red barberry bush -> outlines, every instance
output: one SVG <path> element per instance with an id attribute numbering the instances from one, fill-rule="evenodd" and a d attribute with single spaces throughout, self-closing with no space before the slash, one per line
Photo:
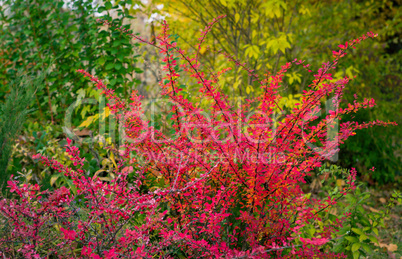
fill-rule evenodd
<path id="1" fill-rule="evenodd" d="M 172 104 L 169 123 L 174 131 L 173 136 L 168 136 L 147 121 L 141 108 L 141 98 L 134 90 L 128 101 L 121 99 L 99 79 L 82 70 L 77 70 L 94 83 L 108 99 L 108 106 L 124 128 L 125 142 L 118 148 L 109 147 L 117 156 L 116 178 L 108 182 L 100 180 L 98 176 L 92 176 L 83 170 L 85 159 L 81 158 L 79 150 L 69 139 L 66 148 L 75 168 L 68 168 L 56 161 L 40 155 L 34 157 L 72 180 L 76 191 L 62 187 L 53 191 L 41 191 L 38 185 L 20 184 L 13 178 L 8 183 L 10 192 L 15 194 L 13 198 L 0 200 L 2 233 L 0 237 L 0 254 L 2 258 L 306 258 L 345 258 L 343 254 L 333 254 L 328 244 L 337 238 L 337 232 L 349 214 L 343 213 L 328 221 L 328 209 L 335 205 L 337 200 L 355 187 L 356 170 L 352 169 L 346 177 L 346 186 L 321 201 L 302 192 L 301 185 L 322 161 L 337 153 L 340 144 L 357 130 L 377 125 L 386 126 L 394 123 L 377 121 L 359 124 L 351 121 L 339 123 L 339 132 L 332 139 L 327 136 L 328 129 L 335 126 L 342 115 L 375 105 L 374 100 L 355 101 L 342 109 L 339 104 L 345 87 L 351 79 L 333 80 L 331 73 L 349 48 L 359 44 L 362 40 L 377 36 L 370 32 L 357 39 L 349 41 L 333 53 L 333 60 L 325 64 L 314 74 L 314 78 L 298 104 L 281 120 L 275 120 L 284 74 L 294 66 L 301 66 L 310 72 L 308 64 L 298 60 L 285 64 L 277 74 L 260 79 L 243 64 L 226 54 L 227 58 L 247 71 L 260 85 L 262 94 L 241 105 L 231 104 L 227 96 L 220 91 L 218 79 L 227 69 L 213 73 L 203 71 L 198 59 L 198 52 L 193 56 L 182 51 L 168 32 L 168 25 L 164 22 L 161 34 L 155 42 L 149 42 L 135 35 L 131 36 L 158 49 L 163 58 L 163 79 L 160 83 L 162 96 Z M 188 75 L 186 84 L 194 83 L 199 89 L 201 99 L 210 101 L 208 110 L 184 97 L 181 71 Z M 322 120 L 316 115 L 321 109 L 321 102 L 330 96 L 333 107 Z M 200 46 L 211 27 L 207 27 L 200 38 Z M 122 28 L 116 29 L 128 34 Z"/>

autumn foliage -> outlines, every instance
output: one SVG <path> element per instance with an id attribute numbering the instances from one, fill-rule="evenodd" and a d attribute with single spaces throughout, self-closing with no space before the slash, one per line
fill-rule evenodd
<path id="1" fill-rule="evenodd" d="M 377 36 L 371 32 L 341 45 L 333 53 L 333 60 L 323 64 L 314 74 L 314 78 L 296 108 L 277 119 L 278 104 L 284 75 L 294 66 L 303 66 L 308 74 L 313 72 L 301 59 L 285 64 L 274 76 L 268 73 L 262 78 L 226 53 L 223 54 L 238 67 L 242 67 L 259 83 L 264 94 L 244 103 L 233 103 L 220 91 L 218 78 L 225 75 L 225 70 L 216 72 L 204 71 L 198 60 L 198 51 L 193 56 L 181 50 L 168 31 L 168 26 L 165 22 L 155 43 L 131 34 L 136 40 L 156 47 L 162 56 L 163 78 L 160 84 L 162 97 L 169 101 L 172 107 L 169 122 L 174 132 L 170 136 L 157 129 L 145 119 L 140 96 L 134 91 L 128 101 L 120 98 L 99 79 L 82 70 L 78 71 L 94 83 L 108 99 L 109 109 L 124 126 L 125 142 L 118 148 L 108 147 L 117 157 L 116 177 L 109 182 L 100 180 L 98 176 L 89 174 L 82 169 L 85 162 L 76 146 L 69 139 L 66 150 L 74 164 L 74 168 L 68 168 L 53 159 L 38 155 L 34 158 L 64 174 L 73 181 L 76 191 L 62 187 L 53 191 L 41 191 L 38 185 L 21 185 L 12 178 L 8 183 L 11 192 L 15 194 L 15 199 L 2 199 L 0 203 L 1 223 L 8 226 L 9 232 L 0 238 L 0 255 L 6 258 L 43 258 L 51 255 L 61 258 L 315 258 L 343 258 L 344 254 L 335 254 L 329 251 L 328 243 L 337 238 L 336 233 L 349 214 L 340 212 L 336 219 L 326 220 L 327 210 L 336 204 L 337 200 L 355 187 L 356 172 L 353 168 L 344 178 L 346 183 L 342 189 L 322 200 L 313 198 L 302 191 L 301 184 L 322 162 L 336 153 L 341 143 L 358 130 L 376 125 L 383 126 L 396 124 L 379 121 L 361 123 L 350 121 L 339 123 L 339 132 L 330 138 L 327 133 L 329 128 L 335 127 L 343 115 L 374 106 L 374 100 L 355 101 L 344 108 L 340 106 L 344 89 L 352 78 L 333 79 L 331 74 L 347 51 L 366 39 Z M 200 98 L 211 102 L 208 110 L 201 109 L 198 103 L 192 103 L 185 97 L 181 71 L 188 75 L 186 84 L 194 83 L 199 86 Z M 332 108 L 324 117 L 317 116 L 323 101 L 331 96 Z M 198 50 L 212 25 L 218 21 L 213 21 L 202 34 Z M 316 231 L 310 235 L 303 230 L 308 225 L 317 226 Z"/>

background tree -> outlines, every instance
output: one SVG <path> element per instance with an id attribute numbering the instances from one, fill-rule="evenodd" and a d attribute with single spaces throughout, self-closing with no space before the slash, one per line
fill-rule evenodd
<path id="1" fill-rule="evenodd" d="M 67 108 L 75 103 L 79 105 L 82 99 L 89 98 L 98 99 L 100 91 L 76 74 L 75 69 L 84 69 L 106 79 L 111 88 L 120 96 L 125 97 L 140 80 L 139 74 L 141 70 L 136 66 L 137 58 L 135 51 L 136 44 L 132 44 L 128 38 L 123 36 L 119 31 L 110 30 L 96 22 L 100 18 L 104 19 L 116 26 L 130 29 L 135 17 L 129 14 L 128 5 L 141 4 L 141 1 L 120 1 L 116 3 L 109 1 L 104 1 L 101 5 L 96 1 L 86 1 L 80 0 L 67 3 L 61 0 L 37 0 L 33 1 L 15 0 L 5 0 L 0 6 L 0 63 L 0 103 L 5 103 L 5 97 L 12 89 L 12 83 L 19 78 L 18 71 L 34 76 L 40 75 L 43 69 L 48 68 L 49 72 L 43 79 L 43 88 L 33 93 L 33 97 L 31 105 L 35 106 L 36 110 L 30 114 L 30 119 L 26 121 L 22 132 L 24 136 L 17 144 L 14 159 L 10 166 L 16 171 L 25 172 L 33 171 L 40 180 L 47 176 L 52 177 L 54 172 L 45 171 L 36 165 L 30 156 L 34 153 L 40 152 L 64 160 L 65 158 L 59 143 L 64 137 L 64 120 Z M 72 127 L 76 129 L 88 117 L 98 111 L 98 105 L 82 104 L 73 110 L 72 121 Z M 86 125 L 80 134 L 87 136 L 96 136 L 98 131 L 96 121 L 90 125 Z M 92 161 L 92 170 L 100 169 L 96 162 Z M 50 183 L 48 178 L 45 182 Z"/>
<path id="2" fill-rule="evenodd" d="M 344 42 L 363 34 L 368 30 L 379 33 L 379 40 L 374 44 L 363 44 L 362 48 L 354 50 L 352 57 L 343 63 L 344 69 L 334 75 L 334 80 L 346 76 L 358 76 L 345 96 L 345 100 L 350 101 L 355 98 L 350 92 L 355 92 L 361 97 L 375 97 L 380 108 L 373 112 L 364 112 L 356 118 L 359 122 L 370 119 L 377 118 L 401 122 L 401 116 L 394 110 L 401 110 L 400 64 L 401 54 L 401 40 L 400 36 L 401 16 L 400 1 L 299 1 L 295 0 L 289 1 L 265 0 L 256 1 L 242 0 L 197 0 L 191 1 L 177 0 L 173 1 L 153 0 L 154 4 L 164 3 L 163 13 L 170 15 L 169 21 L 173 30 L 180 36 L 179 40 L 188 44 L 188 49 L 196 44 L 195 34 L 215 18 L 221 15 L 227 15 L 213 27 L 206 41 L 213 48 L 209 49 L 201 48 L 201 62 L 213 70 L 228 66 L 226 57 L 219 55 L 219 49 L 232 55 L 236 59 L 247 61 L 246 66 L 256 71 L 260 78 L 269 73 L 275 73 L 280 66 L 297 58 L 305 60 L 314 68 L 318 68 L 324 61 L 332 58 L 332 51 L 340 42 Z M 401 134 L 399 129 L 395 127 L 387 130 L 370 129 L 341 147 L 339 163 L 345 167 L 357 163 L 359 169 L 366 174 L 368 180 L 372 179 L 381 183 L 401 179 Z M 226 80 L 221 82 L 222 88 L 233 96 L 252 97 L 262 90 L 249 74 L 240 70 L 231 70 Z M 291 109 L 305 88 L 309 78 L 303 74 L 300 69 L 289 74 L 284 82 L 288 89 L 281 94 L 288 97 L 283 105 Z M 377 169 L 373 176 L 368 169 L 375 165 Z M 186 34 L 179 32 L 185 30 Z"/>

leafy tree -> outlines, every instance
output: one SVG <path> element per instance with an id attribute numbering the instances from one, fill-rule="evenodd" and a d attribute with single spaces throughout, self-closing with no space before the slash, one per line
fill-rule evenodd
<path id="1" fill-rule="evenodd" d="M 180 41 L 188 43 L 187 51 L 196 44 L 195 33 L 207 26 L 208 22 L 221 15 L 227 15 L 212 28 L 205 41 L 211 45 L 210 49 L 200 48 L 200 58 L 203 64 L 210 66 L 212 70 L 224 67 L 228 61 L 224 56 L 218 55 L 219 49 L 230 54 L 236 59 L 240 59 L 261 78 L 270 73 L 275 73 L 281 65 L 296 58 L 301 58 L 311 64 L 312 69 L 319 67 L 321 63 L 332 58 L 332 50 L 340 43 L 359 36 L 370 30 L 379 34 L 379 40 L 374 44 L 363 44 L 362 48 L 351 51 L 352 57 L 343 63 L 344 69 L 333 75 L 335 80 L 345 76 L 358 76 L 351 85 L 350 91 L 345 92 L 345 101 L 354 101 L 354 96 L 350 93 L 356 93 L 360 97 L 375 97 L 379 106 L 378 110 L 357 115 L 356 119 L 360 122 L 368 119 L 379 118 L 385 120 L 401 121 L 400 115 L 392 111 L 401 110 L 400 65 L 401 54 L 400 27 L 401 8 L 397 1 L 315 1 L 299 1 L 261 0 L 257 1 L 241 0 L 199 0 L 193 1 L 177 0 L 173 1 L 153 0 L 154 4 L 164 3 L 164 7 L 161 12 L 170 15 L 169 21 L 173 30 L 181 36 Z M 347 167 L 357 162 L 360 170 L 370 178 L 381 183 L 392 181 L 401 174 L 401 131 L 396 127 L 391 129 L 368 129 L 361 135 L 341 147 L 340 164 Z M 254 78 L 249 76 L 250 73 L 235 69 L 227 72 L 228 76 L 220 82 L 223 89 L 232 96 L 241 96 L 246 99 L 260 94 L 261 90 Z M 287 87 L 281 95 L 290 97 L 283 106 L 292 109 L 310 78 L 300 70 L 294 70 L 286 76 L 284 83 Z M 375 165 L 378 169 L 372 174 L 368 169 Z M 184 29 L 186 34 L 180 33 Z"/>
<path id="2" fill-rule="evenodd" d="M 45 79 L 45 87 L 43 92 L 38 92 L 35 97 L 39 111 L 38 117 L 46 121 L 59 122 L 64 116 L 64 111 L 79 97 L 96 97 L 96 92 L 71 69 L 71 64 L 75 64 L 76 68 L 86 69 L 100 75 L 106 75 L 110 85 L 120 94 L 126 96 L 128 91 L 138 80 L 133 77 L 133 72 L 136 71 L 134 53 L 133 49 L 128 39 L 123 37 L 118 31 L 110 31 L 100 27 L 96 20 L 100 18 L 108 20 L 117 26 L 130 29 L 130 22 L 135 18 L 128 13 L 126 5 L 137 1 L 120 1 L 115 6 L 109 1 L 105 1 L 104 5 L 96 5 L 96 1 L 74 1 L 68 4 L 60 0 L 53 1 L 47 0 L 26 1 L 20 0 L 6 0 L 0 8 L 1 47 L 6 50 L 0 58 L 8 65 L 1 67 L 2 81 L 7 82 L 17 77 L 16 71 L 21 70 L 28 72 L 38 71 L 52 63 L 50 73 Z M 3 86 L 3 91 L 7 93 L 7 88 Z M 88 108 L 81 114 L 85 116 Z"/>
<path id="3" fill-rule="evenodd" d="M 0 6 L 0 50 L 0 62 L 0 102 L 4 101 L 4 93 L 10 92 L 10 83 L 19 78 L 17 70 L 29 74 L 38 73 L 49 66 L 49 73 L 43 78 L 44 86 L 41 90 L 34 93 L 34 97 L 36 110 L 31 115 L 23 130 L 25 137 L 18 146 L 18 152 L 14 153 L 17 158 L 12 160 L 12 165 L 16 171 L 25 172 L 33 171 L 34 179 L 42 180 L 47 177 L 51 180 L 53 172 L 46 171 L 35 165 L 31 157 L 31 153 L 42 152 L 64 160 L 65 156 L 59 150 L 59 140 L 64 132 L 68 132 L 64 127 L 66 113 L 69 108 L 75 107 L 72 112 L 72 128 L 75 128 L 98 110 L 98 105 L 85 104 L 82 99 L 89 98 L 99 101 L 99 91 L 93 86 L 78 76 L 74 69 L 85 69 L 105 78 L 113 90 L 120 96 L 125 97 L 140 80 L 139 74 L 141 70 L 136 66 L 138 56 L 129 39 L 125 37 L 118 31 L 109 30 L 98 23 L 97 19 L 101 18 L 108 21 L 115 26 L 130 29 L 135 18 L 129 14 L 128 4 L 133 5 L 141 1 L 105 1 L 101 4 L 94 0 L 90 1 L 79 0 L 67 3 L 61 0 L 37 0 L 33 1 L 15 0 L 5 0 Z M 96 131 L 95 123 L 85 126 L 85 132 Z"/>

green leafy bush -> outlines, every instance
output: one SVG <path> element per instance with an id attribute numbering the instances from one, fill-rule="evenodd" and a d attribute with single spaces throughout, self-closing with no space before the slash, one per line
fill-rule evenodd
<path id="1" fill-rule="evenodd" d="M 7 169 L 12 151 L 14 142 L 22 128 L 27 118 L 27 115 L 35 110 L 29 108 L 32 104 L 36 92 L 42 88 L 44 73 L 36 77 L 24 74 L 20 72 L 16 80 L 12 81 L 7 85 L 11 91 L 6 97 L 4 103 L 0 103 L 0 187 L 2 188 L 9 176 Z"/>

